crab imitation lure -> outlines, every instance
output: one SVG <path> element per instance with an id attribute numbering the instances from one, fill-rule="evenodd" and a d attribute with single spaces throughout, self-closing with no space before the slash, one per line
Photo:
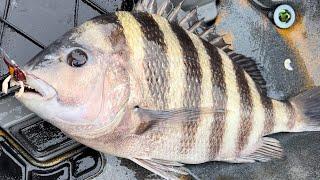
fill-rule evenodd
<path id="1" fill-rule="evenodd" d="M 25 86 L 24 82 L 26 81 L 26 77 L 25 74 L 15 62 L 14 60 L 10 60 L 9 56 L 6 54 L 4 50 L 0 48 L 0 56 L 4 61 L 8 67 L 9 71 L 9 76 L 3 81 L 2 86 L 2 92 L 6 94 L 8 93 L 9 82 L 10 82 L 10 86 L 18 85 L 21 87 L 17 93 L 15 95 L 16 97 L 20 97 L 24 92 L 24 88 Z"/>

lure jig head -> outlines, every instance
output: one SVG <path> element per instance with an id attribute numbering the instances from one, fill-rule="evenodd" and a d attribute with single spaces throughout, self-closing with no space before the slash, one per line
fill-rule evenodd
<path id="1" fill-rule="evenodd" d="M 17 64 L 12 60 L 10 60 L 9 56 L 5 53 L 3 49 L 0 48 L 0 58 L 2 58 L 8 67 L 9 71 L 9 75 L 2 83 L 2 93 L 7 94 L 8 94 L 9 87 L 9 83 L 12 82 L 12 83 L 16 82 L 16 84 L 20 86 L 20 87 L 19 91 L 15 94 L 16 97 L 20 97 L 24 92 L 24 82 L 26 81 L 26 77 L 25 74 Z"/>

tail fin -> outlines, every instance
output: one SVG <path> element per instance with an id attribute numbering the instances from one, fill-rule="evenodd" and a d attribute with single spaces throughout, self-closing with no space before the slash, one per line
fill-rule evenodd
<path id="1" fill-rule="evenodd" d="M 306 91 L 293 98 L 291 101 L 295 104 L 298 110 L 303 114 L 302 118 L 304 118 L 305 126 L 300 130 L 305 131 L 320 131 L 320 87 L 314 87 L 313 89 L 309 90 Z"/>

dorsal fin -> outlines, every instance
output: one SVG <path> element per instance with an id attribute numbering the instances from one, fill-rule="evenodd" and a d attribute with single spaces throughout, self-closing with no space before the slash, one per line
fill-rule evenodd
<path id="1" fill-rule="evenodd" d="M 267 91 L 266 82 L 261 73 L 261 71 L 262 67 L 255 61 L 253 59 L 240 54 L 235 53 L 235 52 L 229 49 L 227 50 L 230 50 L 229 53 L 227 53 L 231 59 L 246 71 L 260 88 L 261 92 L 265 95 L 267 95 Z"/>
<path id="2" fill-rule="evenodd" d="M 208 42 L 218 48 L 224 51 L 230 58 L 233 61 L 245 70 L 252 78 L 264 94 L 267 94 L 266 82 L 262 75 L 260 71 L 263 68 L 256 62 L 253 59 L 237 53 L 230 49 L 230 44 L 228 44 L 224 41 L 223 36 L 218 35 L 215 31 L 215 26 L 213 25 L 208 27 L 204 22 L 204 19 L 197 19 L 197 7 L 186 13 L 181 8 L 184 1 L 185 0 L 181 0 L 176 7 L 170 0 L 164 0 L 162 4 L 158 7 L 157 3 L 153 0 L 140 0 L 134 5 L 133 11 L 146 12 L 160 15 L 166 18 L 170 22 L 176 22 L 187 31 L 197 35 L 202 39 Z"/>

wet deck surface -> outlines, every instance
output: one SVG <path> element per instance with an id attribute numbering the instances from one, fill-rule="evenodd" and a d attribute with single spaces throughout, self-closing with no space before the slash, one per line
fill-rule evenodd
<path id="1" fill-rule="evenodd" d="M 312 1 L 301 2 L 297 0 L 287 1 L 298 10 L 299 20 L 296 26 L 287 30 L 280 30 L 262 13 L 246 1 L 230 0 L 221 1 L 218 17 L 216 21 L 218 32 L 226 34 L 226 38 L 236 51 L 254 58 L 264 66 L 263 74 L 267 79 L 271 95 L 278 98 L 285 98 L 290 97 L 311 86 L 320 84 L 319 74 L 320 66 L 320 22 L 320 2 Z M 287 155 L 285 159 L 272 161 L 267 163 L 241 164 L 231 164 L 215 162 L 187 166 L 201 179 L 320 179 L 320 133 L 297 133 L 295 134 L 281 134 L 273 136 L 282 142 Z M 5 12 L 5 0 L 0 3 L 0 15 L 23 30 L 45 45 L 47 45 L 75 25 L 81 23 L 90 18 L 100 14 L 96 10 L 79 0 L 78 19 L 75 15 L 76 0 L 61 1 L 55 0 L 11 0 L 9 12 Z M 103 173 L 95 179 L 135 179 L 158 178 L 154 175 L 127 160 L 123 160 L 110 156 L 106 156 L 107 161 Z M 9 28 L 5 28 L 1 44 L 8 54 L 20 64 L 24 64 L 42 49 Z M 14 104 L 6 105 L 7 109 L 1 110 L 0 119 L 12 119 L 25 116 L 29 112 L 16 102 L 10 100 Z M 109 11 L 113 11 L 121 6 L 121 1 L 111 1 L 97 0 L 96 2 Z M 283 61 L 288 58 L 292 60 L 293 72 L 284 68 Z M 1 63 L 0 72 L 4 72 L 5 68 Z"/>

